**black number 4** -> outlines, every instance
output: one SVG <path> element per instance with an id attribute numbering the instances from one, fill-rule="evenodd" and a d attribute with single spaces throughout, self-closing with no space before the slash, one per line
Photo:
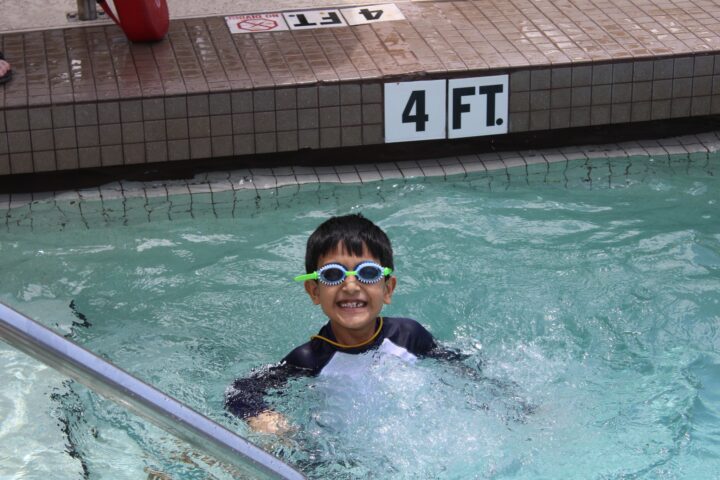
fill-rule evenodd
<path id="1" fill-rule="evenodd" d="M 412 92 L 402 114 L 402 123 L 415 123 L 415 128 L 416 132 L 425 132 L 425 125 L 429 120 L 429 115 L 425 114 L 426 94 L 425 90 L 421 90 Z M 415 112 L 413 115 L 413 107 Z"/>

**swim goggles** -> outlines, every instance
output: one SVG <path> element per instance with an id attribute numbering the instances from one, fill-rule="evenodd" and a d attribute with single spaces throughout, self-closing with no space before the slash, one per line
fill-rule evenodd
<path id="1" fill-rule="evenodd" d="M 359 264 L 351 271 L 341 264 L 333 263 L 328 264 L 322 267 L 317 271 L 295 277 L 295 281 L 317 280 L 328 286 L 333 286 L 340 285 L 344 280 L 346 276 L 352 275 L 356 276 L 357 280 L 365 284 L 373 284 L 378 282 L 385 276 L 389 276 L 393 270 L 387 267 L 383 267 L 374 262 L 366 261 Z"/>

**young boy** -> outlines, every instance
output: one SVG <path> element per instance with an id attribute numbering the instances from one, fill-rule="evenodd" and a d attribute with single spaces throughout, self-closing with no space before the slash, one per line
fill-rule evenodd
<path id="1" fill-rule="evenodd" d="M 394 267 L 391 243 L 386 234 L 372 222 L 358 214 L 331 218 L 320 225 L 308 239 L 305 262 L 307 274 L 296 277 L 295 281 L 304 281 L 304 287 L 314 304 L 319 305 L 329 320 L 310 341 L 294 349 L 278 365 L 255 372 L 249 377 L 236 380 L 226 395 L 226 408 L 232 413 L 245 419 L 253 429 L 270 433 L 286 430 L 287 426 L 281 415 L 270 410 L 263 398 L 268 390 L 281 387 L 290 376 L 301 375 L 351 374 L 366 365 L 358 354 L 375 350 L 410 361 L 427 354 L 437 348 L 432 335 L 416 321 L 405 318 L 387 318 L 379 316 L 384 304 L 390 304 L 398 280 L 392 274 Z"/>

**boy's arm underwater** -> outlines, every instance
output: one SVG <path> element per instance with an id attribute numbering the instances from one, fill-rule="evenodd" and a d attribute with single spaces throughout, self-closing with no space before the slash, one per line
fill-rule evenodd
<path id="1" fill-rule="evenodd" d="M 227 391 L 225 399 L 225 407 L 231 413 L 247 422 L 251 429 L 257 432 L 279 434 L 285 433 L 290 429 L 290 425 L 283 415 L 271 409 L 264 397 L 269 391 L 278 389 L 283 387 L 291 377 L 307 374 L 304 370 L 285 362 L 256 370 L 249 376 L 237 379 Z"/>

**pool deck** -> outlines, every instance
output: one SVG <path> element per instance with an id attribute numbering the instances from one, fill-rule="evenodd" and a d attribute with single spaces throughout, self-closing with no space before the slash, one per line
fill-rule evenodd
<path id="1" fill-rule="evenodd" d="M 0 178 L 152 164 L 155 169 L 176 161 L 199 164 L 222 157 L 234 169 L 265 162 L 274 167 L 273 156 L 326 151 L 341 158 L 388 141 L 386 84 L 418 80 L 442 80 L 508 75 L 507 132 L 490 137 L 602 126 L 628 126 L 653 121 L 694 117 L 709 124 L 720 111 L 720 4 L 714 1 L 622 0 L 535 1 L 469 0 L 461 1 L 394 1 L 404 19 L 330 28 L 232 34 L 224 16 L 172 19 L 166 39 L 150 44 L 130 43 L 119 28 L 105 21 L 78 27 L 0 32 L 0 48 L 13 66 L 14 79 L 0 87 Z M 409 142 L 407 146 L 422 151 L 423 142 Z"/>

